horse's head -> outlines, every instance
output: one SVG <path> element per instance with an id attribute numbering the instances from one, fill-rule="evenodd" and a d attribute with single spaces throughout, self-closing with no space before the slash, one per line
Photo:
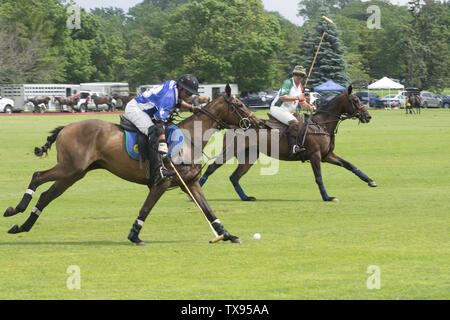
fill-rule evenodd
<path id="1" fill-rule="evenodd" d="M 240 128 L 245 130 L 254 127 L 258 127 L 258 120 L 250 110 L 246 107 L 244 103 L 231 94 L 231 88 L 228 83 L 225 89 L 225 93 L 210 103 L 211 108 L 206 108 L 212 111 L 214 108 L 216 115 L 214 115 L 222 121 L 221 125 L 225 124 L 231 128 Z"/>
<path id="2" fill-rule="evenodd" d="M 371 119 L 371 116 L 367 110 L 363 105 L 359 99 L 355 94 L 352 94 L 352 85 L 350 85 L 346 91 L 341 95 L 342 97 L 340 101 L 341 108 L 341 113 L 350 117 L 351 118 L 357 118 L 363 123 L 369 123 Z"/>

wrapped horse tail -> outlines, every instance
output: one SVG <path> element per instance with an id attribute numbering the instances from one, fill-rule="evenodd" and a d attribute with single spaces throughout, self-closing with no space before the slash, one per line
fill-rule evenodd
<path id="1" fill-rule="evenodd" d="M 43 146 L 40 148 L 36 147 L 34 151 L 35 155 L 39 157 L 43 156 L 44 152 L 47 156 L 49 150 L 54 142 L 55 142 L 57 137 L 59 133 L 64 127 L 65 126 L 60 126 L 51 131 L 51 135 L 47 137 L 47 141 L 44 146 Z"/>

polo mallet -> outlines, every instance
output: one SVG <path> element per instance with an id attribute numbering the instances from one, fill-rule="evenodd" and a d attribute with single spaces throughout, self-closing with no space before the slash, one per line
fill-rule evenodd
<path id="1" fill-rule="evenodd" d="M 310 76 L 314 65 L 319 51 L 324 38 L 325 32 L 325 30 L 323 33 L 317 49 L 311 66 L 307 77 L 304 85 L 305 89 L 308 82 Z M 322 17 L 326 22 L 330 24 L 334 24 L 334 22 L 330 19 L 323 15 Z"/>
<path id="2" fill-rule="evenodd" d="M 204 212 L 189 189 L 179 173 L 172 162 L 172 161 L 169 160 L 171 166 L 174 171 L 188 193 L 191 198 L 199 209 L 205 219 L 213 232 L 215 236 L 216 237 L 208 242 L 212 243 L 216 243 L 224 239 L 224 235 L 219 236 L 207 218 Z"/>

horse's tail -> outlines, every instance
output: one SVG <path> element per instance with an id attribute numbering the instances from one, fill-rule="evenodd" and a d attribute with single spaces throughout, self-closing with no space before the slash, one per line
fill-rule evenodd
<path id="1" fill-rule="evenodd" d="M 34 151 L 35 155 L 39 157 L 43 156 L 44 152 L 46 154 L 48 154 L 48 150 L 50 149 L 52 144 L 55 142 L 57 137 L 59 133 L 65 126 L 61 126 L 56 128 L 49 133 L 53 134 L 49 136 L 48 135 L 46 144 L 40 148 L 36 147 Z"/>

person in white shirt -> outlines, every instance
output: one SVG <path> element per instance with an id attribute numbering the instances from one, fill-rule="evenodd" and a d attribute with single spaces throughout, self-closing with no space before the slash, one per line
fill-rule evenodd
<path id="1" fill-rule="evenodd" d="M 302 152 L 306 150 L 297 145 L 297 139 L 299 128 L 299 124 L 293 113 L 295 113 L 299 106 L 303 109 L 315 111 L 314 106 L 311 106 L 306 100 L 303 92 L 304 90 L 301 83 L 307 72 L 303 66 L 296 66 L 292 72 L 292 77 L 284 81 L 276 97 L 271 104 L 270 112 L 272 116 L 284 124 L 288 125 L 287 132 L 286 130 L 289 147 L 289 154 L 291 158 L 295 158 Z"/>

